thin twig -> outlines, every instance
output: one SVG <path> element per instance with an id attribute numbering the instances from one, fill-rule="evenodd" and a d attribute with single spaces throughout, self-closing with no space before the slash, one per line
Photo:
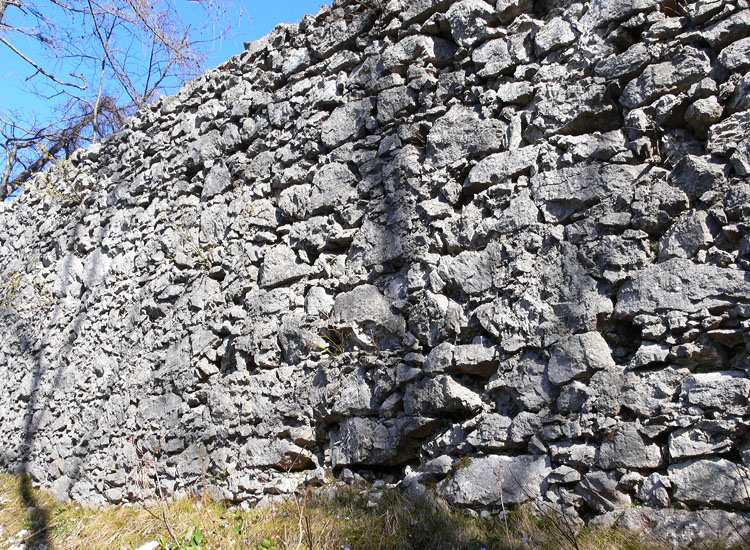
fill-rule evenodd
<path id="1" fill-rule="evenodd" d="M 499 463 L 498 468 L 498 485 L 503 516 L 509 549 L 512 547 L 509 529 L 506 509 L 505 509 L 503 493 L 502 482 L 502 470 L 503 466 L 502 463 Z"/>
<path id="2" fill-rule="evenodd" d="M 565 524 L 565 529 L 561 524 L 555 514 L 545 510 L 540 507 L 538 510 L 558 531 L 569 544 L 576 550 L 580 550 L 576 534 L 565 513 L 561 506 L 561 515 Z M 523 493 L 532 501 L 536 501 L 538 498 L 533 495 L 522 485 L 511 469 L 507 469 L 509 473 Z M 540 506 L 549 505 L 539 498 Z"/>
<path id="3" fill-rule="evenodd" d="M 87 89 L 87 84 L 85 79 L 83 76 L 71 73 L 70 75 L 78 79 L 83 82 L 83 85 L 70 82 L 65 82 L 58 79 L 46 71 L 40 66 L 25 55 L 4 38 L 0 34 L 0 42 L 4 43 L 8 47 L 23 59 L 33 66 L 38 72 L 57 83 L 63 86 L 73 87 L 82 90 Z"/>

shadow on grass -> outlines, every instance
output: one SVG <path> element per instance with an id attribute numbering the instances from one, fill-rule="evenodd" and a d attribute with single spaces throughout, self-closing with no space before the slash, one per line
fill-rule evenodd
<path id="1" fill-rule="evenodd" d="M 28 548 L 35 549 L 46 549 L 51 550 L 52 546 L 49 537 L 49 531 L 51 526 L 50 517 L 50 510 L 39 502 L 34 493 L 32 485 L 32 480 L 26 471 L 25 465 L 20 477 L 19 493 L 28 512 L 28 516 L 26 521 L 27 529 L 31 533 L 24 539 Z"/>

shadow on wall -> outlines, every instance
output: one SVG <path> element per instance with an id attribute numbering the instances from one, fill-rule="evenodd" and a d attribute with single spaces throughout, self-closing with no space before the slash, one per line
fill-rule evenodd
<path id="1" fill-rule="evenodd" d="M 60 303 L 51 305 L 46 314 L 41 314 L 47 305 L 16 308 L 9 302 L 5 314 L 13 320 L 7 324 L 14 332 L 15 342 L 9 343 L 23 350 L 35 350 L 34 366 L 31 372 L 22 377 L 20 402 L 25 400 L 24 425 L 18 449 L 11 449 L 4 455 L 5 465 L 20 475 L 19 494 L 28 512 L 29 537 L 24 541 L 33 547 L 50 548 L 51 511 L 40 504 L 33 491 L 33 483 L 48 478 L 47 469 L 34 464 L 34 448 L 39 443 L 56 449 L 57 444 L 52 433 L 50 438 L 41 437 L 40 431 L 45 421 L 54 410 L 53 395 L 64 383 L 65 368 L 86 317 L 85 309 L 81 304 L 71 319 L 75 319 L 66 330 L 67 339 L 60 349 L 51 349 L 44 336 L 45 324 L 53 318 L 58 323 L 67 315 Z M 65 459 L 61 457 L 61 469 L 73 485 L 80 479 L 80 465 L 74 461 L 72 466 L 63 464 Z M 84 220 L 87 211 L 81 208 L 74 235 L 85 228 Z M 69 487 L 57 491 L 59 498 Z M 20 292 L 15 299 L 24 299 Z M 92 269 L 97 270 L 98 266 L 93 264 Z"/>

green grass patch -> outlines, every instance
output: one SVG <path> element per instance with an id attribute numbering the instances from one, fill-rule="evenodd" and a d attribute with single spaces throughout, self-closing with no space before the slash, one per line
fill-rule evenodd
<path id="1" fill-rule="evenodd" d="M 540 518 L 528 508 L 509 509 L 507 523 L 497 518 L 484 519 L 469 511 L 452 508 L 437 499 L 410 500 L 397 490 L 384 491 L 376 504 L 368 490 L 349 487 L 336 491 L 318 490 L 290 499 L 273 509 L 242 511 L 237 506 L 200 498 L 151 503 L 147 505 L 107 506 L 94 510 L 73 503 L 61 504 L 46 492 L 32 488 L 26 478 L 4 474 L 0 478 L 0 549 L 25 541 L 28 547 L 45 543 L 50 550 L 94 549 L 115 550 L 135 549 L 150 541 L 160 541 L 160 547 L 173 549 L 314 550 L 441 550 L 562 549 L 576 547 L 556 530 L 548 518 Z M 666 549 L 655 543 L 646 543 L 635 533 L 611 530 L 603 531 L 583 529 L 574 538 L 579 550 L 607 550 Z"/>

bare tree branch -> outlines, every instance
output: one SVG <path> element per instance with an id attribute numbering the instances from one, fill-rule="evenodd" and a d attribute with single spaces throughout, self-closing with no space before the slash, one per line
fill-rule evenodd
<path id="1" fill-rule="evenodd" d="M 75 83 L 62 81 L 58 79 L 29 58 L 16 48 L 2 36 L 0 36 L 0 41 L 8 47 L 15 53 L 35 68 L 37 71 L 53 81 L 63 86 L 67 86 L 77 88 L 84 91 L 87 87 L 86 79 L 80 75 L 71 73 L 70 75 L 82 81 L 82 84 L 77 84 Z"/>
<path id="2" fill-rule="evenodd" d="M 196 31 L 180 21 L 171 0 L 48 0 L 35 4 L 35 0 L 0 0 L 0 41 L 35 71 L 26 80 L 29 91 L 55 108 L 57 115 L 46 115 L 46 120 L 25 112 L 0 113 L 0 163 L 4 164 L 0 186 L 0 199 L 5 197 L 39 170 L 43 170 L 52 159 L 70 154 L 74 149 L 100 140 L 119 129 L 127 117 L 162 93 L 169 93 L 201 71 L 203 55 L 201 50 L 208 43 L 199 39 Z M 216 23 L 224 17 L 226 0 L 196 0 L 208 18 Z M 21 51 L 15 38 L 19 36 L 35 40 L 47 59 L 35 61 Z M 72 75 L 72 80 L 55 77 L 61 66 Z M 33 79 L 39 73 L 47 78 Z M 89 88 L 88 82 L 99 84 Z"/>
<path id="3" fill-rule="evenodd" d="M 18 148 L 16 144 L 6 145 L 6 165 L 3 174 L 2 180 L 0 183 L 0 192 L 4 196 L 8 195 L 14 190 L 9 188 L 9 181 L 12 169 L 15 162 Z"/>

